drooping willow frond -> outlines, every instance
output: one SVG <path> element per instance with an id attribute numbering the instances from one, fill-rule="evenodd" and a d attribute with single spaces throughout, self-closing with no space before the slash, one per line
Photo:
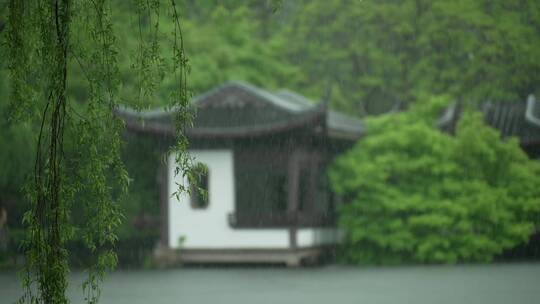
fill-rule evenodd
<path id="1" fill-rule="evenodd" d="M 86 302 L 97 303 L 100 295 L 99 285 L 106 271 L 115 267 L 117 258 L 113 249 L 117 239 L 115 231 L 123 218 L 117 202 L 127 190 L 129 178 L 120 158 L 122 123 L 113 113 L 120 103 L 117 92 L 121 82 L 118 71 L 118 51 L 110 1 L 104 0 L 36 0 L 30 1 L 10 0 L 8 7 L 7 38 L 11 92 L 11 119 L 25 121 L 35 126 L 36 151 L 33 178 L 25 188 L 32 207 L 24 214 L 27 236 L 24 246 L 27 258 L 23 278 L 24 293 L 19 303 L 68 303 L 65 293 L 68 284 L 67 275 L 69 271 L 67 243 L 77 237 L 83 241 L 94 260 L 88 271 L 88 277 L 83 286 Z M 140 41 L 133 65 L 138 81 L 138 100 L 133 102 L 141 107 L 145 99 L 154 98 L 164 73 L 174 73 L 177 78 L 176 89 L 171 95 L 170 106 L 177 114 L 178 135 L 174 152 L 177 156 L 179 171 L 188 172 L 191 164 L 186 152 L 187 140 L 183 131 L 191 122 L 187 81 L 188 63 L 183 46 L 178 7 L 173 0 L 133 0 L 135 18 L 148 20 L 146 29 L 140 22 Z M 175 25 L 172 41 L 173 57 L 169 66 L 161 53 L 160 18 L 173 18 Z M 87 97 L 82 104 L 70 99 L 67 88 L 74 65 L 85 76 Z M 72 214 L 82 212 L 82 221 L 74 221 Z M 148 31 L 151 35 L 142 35 L 142 31 Z"/>

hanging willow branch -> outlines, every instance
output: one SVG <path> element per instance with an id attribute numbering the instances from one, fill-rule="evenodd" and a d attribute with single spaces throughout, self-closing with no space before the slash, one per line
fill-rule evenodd
<path id="1" fill-rule="evenodd" d="M 24 244 L 27 258 L 23 278 L 24 293 L 19 303 L 68 303 L 65 293 L 68 284 L 67 275 L 69 271 L 67 243 L 76 238 L 81 239 L 95 260 L 88 270 L 88 278 L 82 286 L 87 303 L 96 303 L 100 295 L 99 285 L 106 271 L 115 267 L 117 258 L 113 249 L 117 239 L 115 232 L 122 218 L 117 202 L 127 190 L 128 176 L 120 158 L 122 123 L 113 115 L 118 103 L 116 95 L 120 82 L 118 72 L 116 38 L 114 34 L 110 4 L 105 0 L 36 0 L 30 1 L 10 0 L 7 28 L 11 90 L 11 119 L 31 122 L 36 128 L 36 151 L 33 178 L 25 188 L 32 207 L 24 216 L 27 238 Z M 178 11 L 174 0 L 168 0 L 164 6 L 160 0 L 133 0 L 139 20 L 149 16 L 152 21 L 148 30 L 141 25 L 140 33 L 147 30 L 151 35 L 140 35 L 139 55 L 134 64 L 140 92 L 137 103 L 140 107 L 144 99 L 153 98 L 159 87 L 159 75 L 175 73 L 178 88 L 171 95 L 170 106 L 177 114 L 177 144 L 173 152 L 177 154 L 178 172 L 190 175 L 191 161 L 186 152 L 188 143 L 183 130 L 191 124 L 192 114 L 190 110 L 187 83 L 188 61 L 184 50 Z M 87 81 L 88 98 L 82 105 L 72 102 L 67 93 L 72 65 L 79 65 Z M 174 57 L 167 59 L 160 54 L 159 20 L 163 10 L 168 11 L 166 16 L 173 19 L 175 24 L 171 48 Z M 84 214 L 75 222 L 72 215 L 75 211 Z M 72 42 L 71 36 L 80 40 Z"/>

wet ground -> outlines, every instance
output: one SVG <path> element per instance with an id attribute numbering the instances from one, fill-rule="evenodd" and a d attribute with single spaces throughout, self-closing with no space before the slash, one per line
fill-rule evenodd
<path id="1" fill-rule="evenodd" d="M 119 271 L 109 275 L 103 287 L 102 303 L 126 304 L 197 303 L 231 303 L 238 304 L 269 303 L 273 304 L 290 303 L 330 304 L 347 303 L 412 303 L 416 304 L 429 303 L 491 303 L 540 303 L 540 264 L 498 264 L 494 265 L 372 267 L 359 267 L 327 266 L 316 268 L 293 269 L 279 268 L 187 268 L 169 270 L 127 271 Z M 0 273 L 0 303 L 12 303 L 20 293 L 20 287 L 15 273 L 11 272 Z M 83 273 L 74 273 L 71 277 L 71 285 L 69 293 L 73 303 L 83 303 L 80 283 L 83 278 Z"/>

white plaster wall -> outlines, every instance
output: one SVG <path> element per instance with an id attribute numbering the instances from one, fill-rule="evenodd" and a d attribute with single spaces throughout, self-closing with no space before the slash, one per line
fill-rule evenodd
<path id="1" fill-rule="evenodd" d="M 181 248 L 214 249 L 242 249 L 287 248 L 289 244 L 289 238 L 287 229 L 232 229 L 228 222 L 227 216 L 234 211 L 235 201 L 235 195 L 233 154 L 232 150 L 192 150 L 191 154 L 198 161 L 207 165 L 209 172 L 209 206 L 205 209 L 193 209 L 190 205 L 188 194 L 182 194 L 179 201 L 172 195 L 177 187 L 176 183 L 180 183 L 180 176 L 174 177 L 175 161 L 174 155 L 170 155 L 168 159 L 169 201 L 169 247 L 178 248 L 180 236 L 185 238 Z"/>
<path id="2" fill-rule="evenodd" d="M 298 247 L 307 247 L 328 245 L 337 244 L 341 238 L 341 234 L 339 230 L 335 228 L 302 228 L 297 231 L 297 241 Z"/>

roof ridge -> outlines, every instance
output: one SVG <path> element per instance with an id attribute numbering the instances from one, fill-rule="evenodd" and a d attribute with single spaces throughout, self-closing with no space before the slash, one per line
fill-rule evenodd
<path id="1" fill-rule="evenodd" d="M 298 108 L 298 104 L 295 104 L 290 101 L 283 98 L 271 92 L 256 86 L 246 81 L 238 80 L 229 80 L 209 91 L 197 96 L 192 99 L 192 103 L 197 103 L 209 96 L 225 88 L 230 87 L 237 87 L 249 92 L 255 95 L 272 104 L 290 112 L 295 112 L 293 113 L 301 112 L 303 109 Z"/>
<path id="2" fill-rule="evenodd" d="M 312 107 L 317 105 L 317 102 L 301 94 L 288 89 L 286 89 L 282 88 L 274 92 L 274 94 L 289 101 L 305 106 L 307 106 Z"/>

